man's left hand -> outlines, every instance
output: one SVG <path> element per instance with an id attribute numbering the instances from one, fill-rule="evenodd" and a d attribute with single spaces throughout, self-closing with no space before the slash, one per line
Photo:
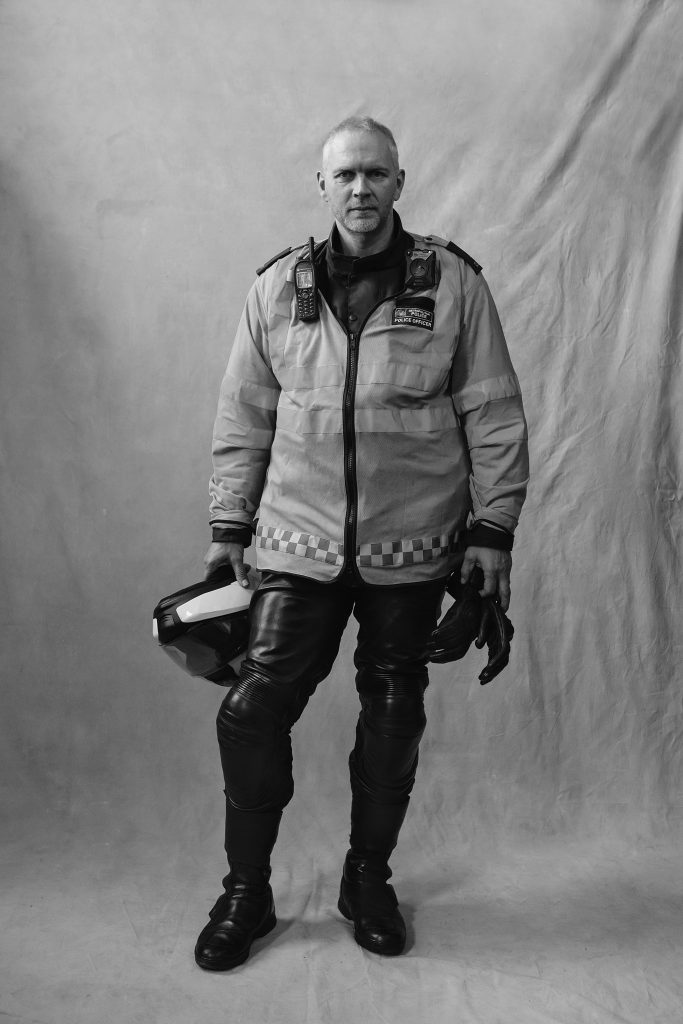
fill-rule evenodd
<path id="1" fill-rule="evenodd" d="M 480 566 L 484 575 L 484 588 L 479 592 L 481 596 L 497 596 L 500 606 L 504 612 L 508 609 L 510 601 L 510 577 L 512 561 L 510 552 L 484 547 L 471 546 L 466 549 L 461 569 L 461 583 L 467 582 L 475 566 Z"/>

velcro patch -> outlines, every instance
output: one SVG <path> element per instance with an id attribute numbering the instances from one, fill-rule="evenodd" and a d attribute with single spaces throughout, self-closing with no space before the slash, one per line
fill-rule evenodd
<path id="1" fill-rule="evenodd" d="M 428 297 L 416 297 L 398 300 L 392 316 L 392 325 L 403 325 L 421 327 L 431 331 L 434 325 L 434 300 Z"/>

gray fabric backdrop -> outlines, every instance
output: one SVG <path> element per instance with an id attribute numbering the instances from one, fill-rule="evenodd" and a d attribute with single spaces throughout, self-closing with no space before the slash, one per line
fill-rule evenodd
<path id="1" fill-rule="evenodd" d="M 515 545 L 511 615 L 517 629 L 510 669 L 489 688 L 476 683 L 482 655 L 432 672 L 421 771 L 395 867 L 421 892 L 416 864 L 432 865 L 445 886 L 462 859 L 549 843 L 607 842 L 632 851 L 674 839 L 681 825 L 681 326 L 683 174 L 683 13 L 667 0 L 475 0 L 339 0 L 234 4 L 217 0 L 6 1 L 2 5 L 2 179 L 1 560 L 2 711 L 0 753 L 10 868 L 18 874 L 61 853 L 59 878 L 89 878 L 99 892 L 127 877 L 200 880 L 207 906 L 221 875 L 222 792 L 213 721 L 222 692 L 184 677 L 151 642 L 151 613 L 157 598 L 200 577 L 206 543 L 210 434 L 219 384 L 253 268 L 281 249 L 330 228 L 314 182 L 320 141 L 329 125 L 352 113 L 369 113 L 393 127 L 408 179 L 398 209 L 407 228 L 450 237 L 481 261 L 497 302 L 523 389 L 531 434 L 532 484 Z M 283 827 L 278 865 L 283 881 L 336 874 L 348 832 L 347 759 L 356 711 L 350 629 L 333 675 L 320 689 L 295 733 L 297 793 Z M 184 963 L 203 909 L 181 935 Z"/>

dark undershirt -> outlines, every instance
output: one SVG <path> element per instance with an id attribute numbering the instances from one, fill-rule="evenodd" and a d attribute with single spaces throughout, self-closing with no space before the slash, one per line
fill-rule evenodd
<path id="1" fill-rule="evenodd" d="M 390 245 L 381 252 L 363 257 L 353 257 L 343 253 L 338 231 L 335 224 L 324 250 L 319 254 L 316 266 L 316 274 L 318 286 L 336 317 L 349 333 L 358 333 L 371 310 L 384 300 L 400 292 L 405 282 L 406 264 L 406 253 L 415 246 L 414 239 L 403 229 L 399 216 L 394 212 L 394 231 Z"/>

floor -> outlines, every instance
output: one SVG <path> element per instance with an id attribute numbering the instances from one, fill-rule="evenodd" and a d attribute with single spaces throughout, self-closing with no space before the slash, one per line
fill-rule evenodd
<path id="1" fill-rule="evenodd" d="M 551 1024 L 680 1024 L 683 1019 L 683 881 L 678 850 L 671 841 L 631 846 L 594 839 L 581 842 L 551 839 L 429 864 L 418 851 L 405 850 L 396 861 L 394 879 L 409 926 L 408 952 L 401 958 L 383 959 L 359 949 L 336 908 L 339 863 L 320 851 L 288 858 L 287 843 L 272 876 L 279 922 L 274 932 L 255 943 L 248 963 L 230 973 L 208 974 L 194 966 L 193 943 L 217 894 L 222 864 L 211 836 L 194 851 L 165 851 L 161 844 L 58 834 L 47 828 L 40 841 L 25 834 L 8 843 L 4 851 L 0 926 L 1 1024 L 119 1024 L 229 1021 L 233 1024 L 322 1024 L 357 1020 L 369 1024 Z"/>

